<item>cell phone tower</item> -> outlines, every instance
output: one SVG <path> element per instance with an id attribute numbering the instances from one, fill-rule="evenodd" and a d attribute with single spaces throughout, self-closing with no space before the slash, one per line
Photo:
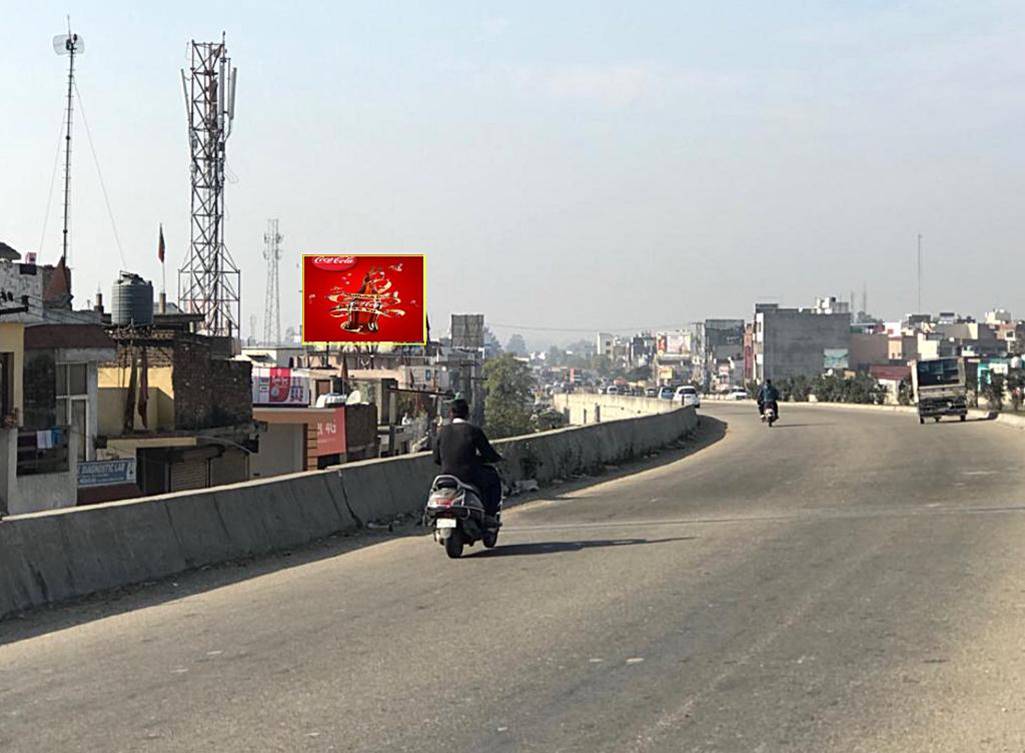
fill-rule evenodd
<path id="1" fill-rule="evenodd" d="M 231 133 L 235 109 L 237 69 L 232 67 L 223 34 L 220 43 L 189 43 L 189 70 L 182 69 L 182 80 L 187 112 L 191 161 L 191 242 L 186 260 L 179 270 L 178 285 L 179 304 L 187 313 L 201 313 L 204 319 L 198 330 L 204 335 L 241 337 L 241 274 L 224 244 L 224 195 L 226 142 Z"/>
<path id="2" fill-rule="evenodd" d="M 54 51 L 60 55 L 67 55 L 69 59 L 66 110 L 66 120 L 64 133 L 65 149 L 62 255 L 67 265 L 70 247 L 70 196 L 73 110 L 74 68 L 76 55 L 84 54 L 84 41 L 81 36 L 72 32 L 69 21 L 68 33 L 58 35 L 53 38 Z"/>
<path id="3" fill-rule="evenodd" d="M 265 244 L 264 257 L 267 261 L 267 274 L 264 331 L 264 342 L 269 345 L 281 345 L 279 277 L 280 243 L 284 238 L 278 231 L 278 219 L 269 219 L 267 225 L 267 231 L 264 236 Z"/>

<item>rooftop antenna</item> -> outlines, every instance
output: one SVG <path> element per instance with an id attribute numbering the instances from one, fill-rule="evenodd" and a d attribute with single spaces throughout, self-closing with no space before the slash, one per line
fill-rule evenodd
<path id="1" fill-rule="evenodd" d="M 70 20 L 68 16 L 68 33 L 58 35 L 53 38 L 53 45 L 55 52 L 59 55 L 67 55 L 69 59 L 66 113 L 65 136 L 64 198 L 62 252 L 62 257 L 67 265 L 69 252 L 70 193 L 72 134 L 74 71 L 75 56 L 84 53 L 84 39 L 71 31 Z"/>
<path id="2" fill-rule="evenodd" d="M 188 256 L 179 271 L 179 303 L 186 312 L 203 314 L 204 319 L 199 329 L 201 333 L 214 336 L 241 337 L 241 275 L 224 243 L 224 197 L 226 140 L 230 136 L 234 116 L 237 69 L 232 66 L 223 34 L 220 42 L 190 43 L 189 67 L 181 72 L 186 105 L 191 163 L 191 236 Z"/>
<path id="3" fill-rule="evenodd" d="M 917 309 L 917 313 L 923 313 L 922 308 L 922 234 L 918 234 L 917 239 L 917 284 L 918 288 Z"/>

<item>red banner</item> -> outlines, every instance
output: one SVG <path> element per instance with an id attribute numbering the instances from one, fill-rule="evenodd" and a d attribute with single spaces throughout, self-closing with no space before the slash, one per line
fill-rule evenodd
<path id="1" fill-rule="evenodd" d="M 346 449 L 345 416 L 345 407 L 336 407 L 332 415 L 318 416 L 317 421 L 317 441 L 316 456 L 320 456 L 345 453 Z"/>
<path id="2" fill-rule="evenodd" d="M 426 341 L 425 298 L 425 260 L 423 255 L 347 254 L 304 254 L 303 259 L 303 341 L 307 343 L 337 342 L 364 343 L 422 344 Z"/>

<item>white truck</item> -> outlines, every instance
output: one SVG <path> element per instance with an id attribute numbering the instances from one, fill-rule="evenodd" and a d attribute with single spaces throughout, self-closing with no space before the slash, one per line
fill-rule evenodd
<path id="1" fill-rule="evenodd" d="M 964 359 L 956 357 L 950 357 L 915 361 L 911 362 L 912 385 L 920 423 L 924 425 L 926 418 L 932 418 L 938 423 L 943 416 L 958 416 L 961 421 L 966 421 L 967 412 L 965 364 Z"/>

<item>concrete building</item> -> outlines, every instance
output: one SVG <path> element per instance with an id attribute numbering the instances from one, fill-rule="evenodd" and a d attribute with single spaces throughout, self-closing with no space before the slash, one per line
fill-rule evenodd
<path id="1" fill-rule="evenodd" d="M 754 338 L 755 380 L 760 381 L 800 376 L 815 376 L 827 369 L 845 368 L 850 346 L 851 317 L 848 304 L 833 298 L 825 298 L 816 300 L 815 308 L 807 309 L 784 309 L 775 304 L 755 304 Z"/>
<path id="2" fill-rule="evenodd" d="M 742 385 L 744 378 L 744 342 L 745 322 L 741 319 L 707 319 L 703 322 L 702 331 L 704 389 L 709 392 L 726 392 L 732 387 Z"/>

